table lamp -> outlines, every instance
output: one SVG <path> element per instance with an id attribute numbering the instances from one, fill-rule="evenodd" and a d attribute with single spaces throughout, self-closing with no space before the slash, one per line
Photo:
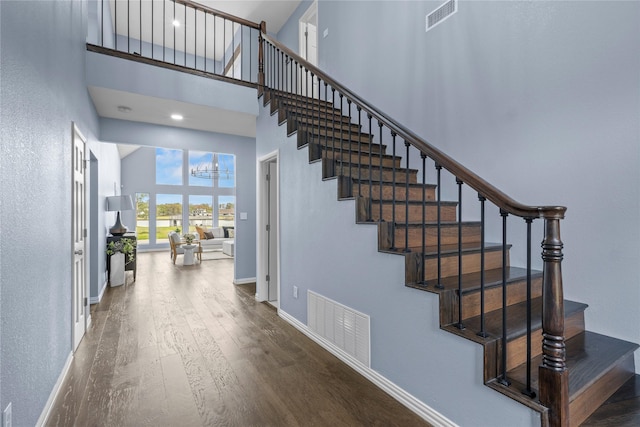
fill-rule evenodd
<path id="1" fill-rule="evenodd" d="M 133 210 L 134 206 L 130 195 L 122 195 L 120 196 L 111 196 L 107 197 L 107 211 L 117 211 L 117 215 L 116 222 L 109 230 L 112 235 L 117 236 L 121 236 L 125 234 L 128 230 L 126 226 L 121 223 L 120 215 L 120 211 L 129 210 Z"/>

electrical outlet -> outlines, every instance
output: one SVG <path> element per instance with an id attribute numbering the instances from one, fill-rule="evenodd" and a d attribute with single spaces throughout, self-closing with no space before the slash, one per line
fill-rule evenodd
<path id="1" fill-rule="evenodd" d="M 12 425 L 12 406 L 11 401 L 7 406 L 3 412 L 2 417 L 2 427 L 11 427 Z"/>
<path id="2" fill-rule="evenodd" d="M 293 296 L 296 300 L 298 297 L 298 288 L 297 286 L 293 286 Z"/>

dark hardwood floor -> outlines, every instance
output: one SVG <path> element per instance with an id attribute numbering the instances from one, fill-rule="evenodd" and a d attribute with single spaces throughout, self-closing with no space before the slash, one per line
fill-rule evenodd
<path id="1" fill-rule="evenodd" d="M 195 266 L 172 265 L 168 252 L 138 253 L 137 281 L 128 272 L 126 286 L 108 288 L 101 302 L 91 308 L 93 323 L 81 343 L 47 422 L 48 426 L 353 426 L 427 426 L 427 423 L 278 317 L 274 308 L 254 300 L 255 285 L 233 286 L 233 259 L 209 260 Z"/>

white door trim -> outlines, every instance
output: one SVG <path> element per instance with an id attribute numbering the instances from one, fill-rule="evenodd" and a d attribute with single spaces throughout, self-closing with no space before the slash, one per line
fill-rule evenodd
<path id="1" fill-rule="evenodd" d="M 267 182 L 264 178 L 269 170 L 269 164 L 274 161 L 277 163 L 276 192 L 276 217 L 275 221 L 277 224 L 277 247 L 276 251 L 277 263 L 277 273 L 276 277 L 277 295 L 278 305 L 280 300 L 280 288 L 279 284 L 280 280 L 280 227 L 279 184 L 278 179 L 280 172 L 279 151 L 277 150 L 258 158 L 257 163 L 257 204 L 258 212 L 256 236 L 257 254 L 256 300 L 261 302 L 268 300 L 268 285 L 266 278 L 268 267 L 268 238 L 266 228 L 267 223 L 268 195 L 269 188 Z"/>

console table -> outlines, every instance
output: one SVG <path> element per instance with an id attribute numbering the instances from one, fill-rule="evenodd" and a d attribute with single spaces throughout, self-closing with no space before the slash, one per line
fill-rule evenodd
<path id="1" fill-rule="evenodd" d="M 109 242 L 115 242 L 125 238 L 137 241 L 137 237 L 135 232 L 128 232 L 121 236 L 107 235 L 107 246 Z M 137 249 L 134 249 L 134 260 L 126 264 L 126 258 L 125 261 L 125 271 L 133 271 L 133 277 L 135 282 L 136 278 L 137 254 Z M 107 256 L 107 267 L 108 277 L 110 277 L 110 256 Z"/>

